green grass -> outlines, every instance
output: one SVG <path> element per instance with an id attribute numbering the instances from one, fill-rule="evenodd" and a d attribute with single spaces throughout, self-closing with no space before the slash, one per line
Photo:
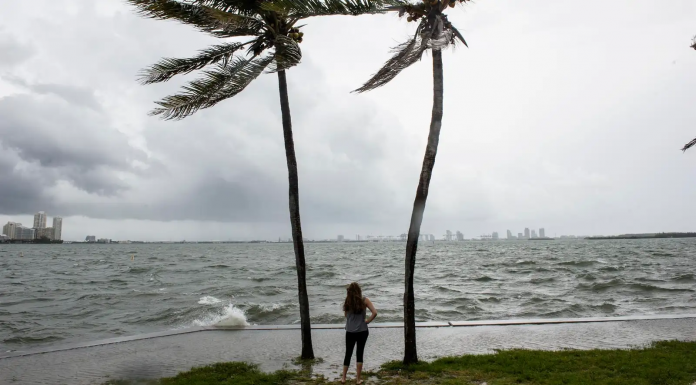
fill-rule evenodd
<path id="1" fill-rule="evenodd" d="M 471 355 L 443 358 L 430 363 L 420 363 L 406 368 L 399 362 L 393 362 L 383 365 L 381 373 L 382 377 L 387 377 L 389 373 L 403 379 L 421 379 L 425 377 L 438 383 L 446 384 L 477 383 L 486 382 L 490 385 L 525 384 L 549 385 L 554 384 L 631 384 L 635 385 L 670 384 L 692 384 L 696 379 L 696 343 L 690 342 L 667 341 L 656 343 L 649 348 L 628 350 L 596 350 L 582 351 L 570 350 L 557 352 L 545 351 L 514 350 L 504 351 L 489 355 Z"/>
<path id="2" fill-rule="evenodd" d="M 696 342 L 667 341 L 656 343 L 644 349 L 621 350 L 557 351 L 508 350 L 486 355 L 470 355 L 442 358 L 430 363 L 423 362 L 405 368 L 400 362 L 391 362 L 383 365 L 380 371 L 368 374 L 366 384 L 400 385 L 469 384 L 508 385 L 512 384 L 549 385 L 553 384 L 578 385 L 592 384 L 671 385 L 692 385 L 696 380 Z M 263 373 L 256 366 L 237 362 L 212 365 L 193 369 L 171 378 L 165 378 L 151 383 L 163 385 L 197 385 L 220 384 L 250 385 L 291 384 L 335 384 L 324 379 L 312 377 L 309 370 L 289 371 L 284 370 L 271 373 Z"/>
<path id="3" fill-rule="evenodd" d="M 240 385 L 264 385 L 287 384 L 291 382 L 305 379 L 302 372 L 298 371 L 289 371 L 283 370 L 272 373 L 265 373 L 259 370 L 256 365 L 239 362 L 230 362 L 228 363 L 220 363 L 194 368 L 189 371 L 180 373 L 173 377 L 156 380 L 134 381 L 114 380 L 106 382 L 102 385 L 199 385 L 218 384 L 225 385 L 229 384 Z"/>
<path id="4" fill-rule="evenodd" d="M 159 384 L 164 385 L 202 385 L 213 384 L 246 385 L 270 385 L 288 383 L 291 379 L 295 379 L 299 377 L 299 372 L 284 371 L 279 371 L 272 373 L 265 373 L 259 370 L 257 366 L 238 362 L 233 362 L 229 363 L 220 363 L 203 367 L 195 368 L 187 372 L 181 373 L 174 377 L 162 379 Z"/>

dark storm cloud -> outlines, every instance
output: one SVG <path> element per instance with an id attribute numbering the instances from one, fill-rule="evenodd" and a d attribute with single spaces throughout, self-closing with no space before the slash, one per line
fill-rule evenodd
<path id="1" fill-rule="evenodd" d="M 5 150 L 0 151 L 0 212 L 5 214 L 16 215 L 25 214 L 35 211 L 37 207 L 44 207 L 47 198 L 43 193 L 44 187 L 41 182 L 41 175 L 34 172 L 29 168 L 17 167 L 21 161 L 14 152 Z"/>
<path id="2" fill-rule="evenodd" d="M 262 189 L 249 185 L 248 180 L 225 180 L 218 178 L 210 178 L 195 184 L 194 188 L 189 191 L 187 187 L 179 188 L 182 184 L 176 183 L 169 185 L 166 191 L 158 191 L 155 198 L 142 201 L 137 198 L 103 203 L 70 203 L 62 205 L 61 209 L 71 215 L 85 215 L 93 218 L 150 220 L 163 221 L 179 221 L 184 220 L 230 222 L 273 222 L 285 219 L 287 208 L 281 198 L 288 191 L 274 181 L 268 181 L 268 187 Z M 258 176 L 254 179 L 257 184 L 260 179 Z"/>
<path id="3" fill-rule="evenodd" d="M 146 161 L 146 155 L 130 146 L 125 136 L 109 127 L 108 119 L 93 110 L 98 107 L 93 98 L 88 98 L 89 92 L 75 88 L 56 85 L 39 86 L 40 93 L 15 95 L 0 99 L 0 145 L 6 150 L 13 150 L 18 156 L 18 160 L 36 166 L 41 177 L 41 188 L 46 189 L 62 179 L 87 192 L 102 195 L 113 195 L 129 187 L 115 177 L 114 172 L 121 171 L 133 171 L 131 162 L 135 160 Z M 46 91 L 49 95 L 40 95 Z"/>
<path id="4" fill-rule="evenodd" d="M 73 167 L 81 171 L 89 170 L 103 166 L 127 169 L 131 160 L 144 158 L 142 154 L 128 145 L 127 140 L 122 134 L 108 127 L 108 121 L 102 116 L 80 108 L 76 105 L 65 100 L 60 100 L 52 97 L 44 98 L 31 95 L 18 95 L 0 99 L 0 136 L 4 146 L 16 149 L 24 161 L 39 162 L 42 166 L 51 168 L 66 167 Z"/>

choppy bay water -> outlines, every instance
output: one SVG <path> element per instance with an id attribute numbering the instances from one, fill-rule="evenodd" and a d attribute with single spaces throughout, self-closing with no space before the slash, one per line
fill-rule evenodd
<path id="1" fill-rule="evenodd" d="M 0 245 L 0 348 L 5 350 L 98 339 L 200 325 L 226 324 L 290 324 L 299 322 L 293 250 L 291 244 L 241 244 L 81 245 Z M 662 240 L 473 242 L 420 244 L 416 272 L 417 320 L 426 321 L 607 316 L 696 313 L 696 239 Z M 316 323 L 343 323 L 341 308 L 347 282 L 358 281 L 379 310 L 379 321 L 401 321 L 402 313 L 404 243 L 306 244 L 307 272 L 312 321 Z"/>

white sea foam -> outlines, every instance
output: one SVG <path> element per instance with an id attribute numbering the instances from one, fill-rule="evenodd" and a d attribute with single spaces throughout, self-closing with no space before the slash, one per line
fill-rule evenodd
<path id="1" fill-rule="evenodd" d="M 221 300 L 215 297 L 211 296 L 204 296 L 199 299 L 198 304 L 205 305 L 211 305 L 216 304 L 222 302 Z"/>
<path id="2" fill-rule="evenodd" d="M 238 308 L 234 307 L 234 304 L 229 304 L 224 310 L 224 314 L 223 318 L 218 321 L 214 323 L 214 325 L 221 326 L 248 326 L 249 324 L 247 321 L 244 311 Z"/>
<path id="3" fill-rule="evenodd" d="M 243 310 L 236 307 L 230 302 L 225 306 L 222 300 L 215 297 L 207 295 L 200 298 L 198 302 L 199 305 L 207 305 L 216 309 L 192 321 L 194 326 L 210 326 L 214 325 L 221 326 L 244 326 L 249 325 L 245 314 Z"/>
<path id="4" fill-rule="evenodd" d="M 194 320 L 193 323 L 194 326 L 210 326 L 214 325 L 219 326 L 245 326 L 249 325 L 246 318 L 244 311 L 234 306 L 235 305 L 231 303 L 227 305 Z M 202 297 L 198 304 L 215 304 L 223 302 L 216 298 L 211 296 Z M 204 303 L 204 299 L 207 301 L 217 301 Z"/>
<path id="5" fill-rule="evenodd" d="M 266 312 L 272 312 L 276 310 L 280 309 L 284 306 L 283 305 L 275 303 L 271 305 L 264 305 L 262 306 L 262 310 Z"/>

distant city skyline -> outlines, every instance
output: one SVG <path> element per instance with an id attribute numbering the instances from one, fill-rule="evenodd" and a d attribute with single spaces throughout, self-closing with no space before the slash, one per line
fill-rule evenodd
<path id="1" fill-rule="evenodd" d="M 278 235 L 273 236 L 249 235 L 239 235 L 237 231 L 223 232 L 224 224 L 212 224 L 209 233 L 219 232 L 219 236 L 212 236 L 208 237 L 194 234 L 187 234 L 177 237 L 166 236 L 168 235 L 156 236 L 160 226 L 151 227 L 152 232 L 144 232 L 140 231 L 136 234 L 119 236 L 127 226 L 95 231 L 91 226 L 75 229 L 72 224 L 79 221 L 83 218 L 75 217 L 69 217 L 71 234 L 66 238 L 62 224 L 64 218 L 56 216 L 53 220 L 53 233 L 61 239 L 76 242 L 84 242 L 86 235 L 100 234 L 100 238 L 95 236 L 95 242 L 102 241 L 165 242 L 198 241 L 202 242 L 215 241 L 238 241 L 242 242 L 258 240 L 272 242 L 278 241 Z M 432 231 L 432 226 L 421 234 L 419 241 L 423 242 L 447 239 L 447 231 L 450 231 L 450 241 L 456 241 L 462 238 L 466 240 L 477 239 L 495 240 L 494 233 L 500 233 L 496 231 L 481 232 L 472 229 L 469 234 L 485 234 L 481 236 L 471 236 L 467 238 L 464 231 L 458 230 Z M 392 233 L 395 235 L 371 235 L 367 232 L 348 235 L 344 231 L 344 241 L 360 240 L 364 241 L 395 240 L 406 239 L 407 233 Z M 618 235 L 628 233 L 628 231 L 613 233 L 559 232 L 555 239 L 573 239 L 591 236 Z M 11 220 L 14 218 L 0 216 L 1 220 L 7 218 L 12 222 L 19 225 L 23 223 L 33 223 L 35 218 L 43 223 L 41 212 L 37 212 L 31 216 L 23 216 L 18 220 Z M 506 229 L 504 237 L 498 236 L 498 240 L 525 239 L 524 233 L 516 233 L 510 229 Z M 46 235 L 45 230 L 41 231 L 24 226 L 24 238 L 29 239 L 41 234 Z M 306 240 L 325 241 L 337 240 L 337 235 L 331 236 L 317 236 L 307 233 Z M 535 229 L 539 238 L 544 238 L 548 236 L 545 228 Z M 280 241 L 286 241 L 290 239 L 289 232 L 280 234 Z M 671 229 L 656 231 L 641 231 L 635 233 L 650 233 L 673 230 Z M 52 218 L 44 211 L 47 223 Z M 532 238 L 532 227 L 526 227 L 530 232 L 530 238 Z M 462 233 L 461 237 L 457 239 L 457 232 Z M 7 225 L 3 225 L 3 233 Z M 7 238 L 0 235 L 0 239 Z"/>
<path id="2" fill-rule="evenodd" d="M 449 241 L 461 241 L 481 239 L 482 240 L 501 240 L 498 232 L 494 231 L 489 234 L 484 234 L 469 239 L 465 238 L 465 234 L 458 230 L 454 232 L 450 230 L 446 230 L 440 239 L 431 234 L 420 234 L 419 241 L 432 241 L 436 240 Z M 525 228 L 525 232 L 530 236 L 526 236 L 522 233 L 518 233 L 518 236 L 514 236 L 511 230 L 506 230 L 506 240 L 533 239 L 541 239 L 546 238 L 546 232 L 545 228 L 538 228 L 538 234 L 536 229 Z M 377 236 L 356 234 L 354 240 L 357 241 L 368 241 L 372 240 L 383 241 L 395 241 L 397 240 L 404 241 L 408 238 L 406 232 L 398 236 L 390 235 L 381 235 Z M 340 242 L 345 241 L 352 241 L 339 234 L 335 239 Z M 575 236 L 564 235 L 563 238 L 574 238 Z M 331 240 L 330 238 L 320 240 Z M 284 238 L 279 237 L 279 241 Z"/>
<path id="3" fill-rule="evenodd" d="M 517 237 L 514 236 L 512 232 L 508 228 L 506 239 L 510 240 L 521 239 L 541 239 L 546 238 L 546 232 L 545 228 L 538 228 L 538 235 L 535 229 L 531 229 L 531 233 L 529 228 L 525 228 L 523 233 L 518 233 Z"/>
<path id="4" fill-rule="evenodd" d="M 62 227 L 63 221 L 62 217 L 57 216 L 53 218 L 53 227 L 47 227 L 47 219 L 48 217 L 45 211 L 38 211 L 33 218 L 33 224 L 32 228 L 24 226 L 21 222 L 8 221 L 2 228 L 3 239 L 10 240 L 28 241 L 37 239 L 62 240 Z"/>

